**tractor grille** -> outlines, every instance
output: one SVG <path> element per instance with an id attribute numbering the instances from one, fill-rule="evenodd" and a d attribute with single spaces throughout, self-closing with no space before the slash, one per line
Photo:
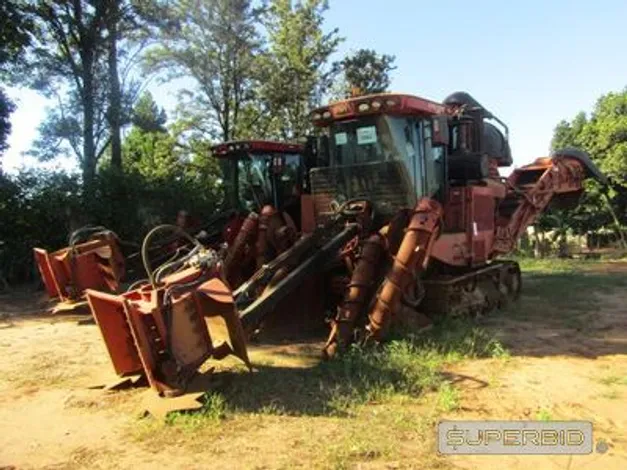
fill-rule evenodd
<path id="1" fill-rule="evenodd" d="M 407 172 L 402 162 L 398 161 L 389 161 L 343 166 L 312 169 L 310 173 L 311 186 L 317 219 L 319 223 L 332 214 L 330 203 L 335 200 L 340 204 L 348 199 L 361 198 L 368 199 L 373 203 L 378 214 L 389 220 L 399 209 L 413 207 L 416 201 L 415 194 Z"/>

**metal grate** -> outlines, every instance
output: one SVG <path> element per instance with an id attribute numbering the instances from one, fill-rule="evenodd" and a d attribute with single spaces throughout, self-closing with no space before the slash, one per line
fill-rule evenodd
<path id="1" fill-rule="evenodd" d="M 310 178 L 315 210 L 318 217 L 323 218 L 332 214 L 331 202 L 335 200 L 340 204 L 348 199 L 359 198 L 365 198 L 373 202 L 378 213 L 385 216 L 390 217 L 402 208 L 414 207 L 416 201 L 415 192 L 403 163 L 399 161 L 388 161 L 335 167 L 311 169 Z"/>

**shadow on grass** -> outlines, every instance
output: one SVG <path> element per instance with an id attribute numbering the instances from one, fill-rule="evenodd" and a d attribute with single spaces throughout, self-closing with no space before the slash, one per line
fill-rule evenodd
<path id="1" fill-rule="evenodd" d="M 574 264 L 546 264 L 528 270 L 524 277 L 523 293 L 521 299 L 504 310 L 477 321 L 446 318 L 439 321 L 430 332 L 418 334 L 406 333 L 377 348 L 353 348 L 332 361 L 317 363 L 310 367 L 288 367 L 277 365 L 258 364 L 254 373 L 228 371 L 215 373 L 217 388 L 207 394 L 207 403 L 202 413 L 208 417 L 220 417 L 234 413 L 245 413 L 293 416 L 354 416 L 360 405 L 414 400 L 428 391 L 439 391 L 448 407 L 456 406 L 456 400 L 451 391 L 451 384 L 467 381 L 476 389 L 489 385 L 475 378 L 443 371 L 446 365 L 467 358 L 507 358 L 511 355 L 565 355 L 593 357 L 603 354 L 627 353 L 627 319 L 605 307 L 599 307 L 599 295 L 616 293 L 627 287 L 627 277 L 624 273 L 582 270 Z M 290 348 L 275 354 L 289 359 L 300 353 Z M 314 342 L 305 347 L 311 354 Z M 612 333 L 614 340 L 608 337 L 608 331 Z"/>
<path id="2" fill-rule="evenodd" d="M 384 402 L 397 399 L 415 399 L 424 392 L 437 390 L 444 384 L 457 383 L 470 380 L 483 387 L 488 384 L 470 377 L 441 372 L 444 365 L 464 358 L 475 357 L 499 357 L 507 355 L 501 345 L 486 333 L 468 321 L 456 320 L 447 320 L 437 325 L 429 334 L 410 335 L 402 339 L 397 339 L 377 348 L 366 348 L 354 347 L 340 357 L 305 368 L 259 365 L 252 374 L 227 372 L 217 373 L 216 378 L 220 384 L 218 390 L 233 411 L 295 416 L 348 416 L 352 414 L 356 406 Z"/>
<path id="3" fill-rule="evenodd" d="M 602 295 L 620 292 L 627 286 L 627 276 L 621 272 L 606 272 L 594 269 L 599 263 L 558 263 L 531 266 L 524 275 L 522 298 L 502 311 L 494 313 L 480 320 L 446 318 L 439 321 L 430 332 L 418 334 L 404 334 L 377 348 L 354 347 L 341 357 L 309 367 L 284 367 L 274 363 L 260 364 L 252 374 L 231 371 L 215 374 L 221 383 L 216 392 L 231 412 L 261 413 L 292 416 L 352 416 L 359 405 L 391 402 L 395 400 L 415 399 L 428 391 L 440 391 L 451 384 L 467 381 L 471 387 L 480 388 L 488 385 L 474 378 L 445 372 L 445 365 L 466 358 L 504 358 L 517 355 L 545 356 L 560 355 L 595 357 L 604 354 L 627 353 L 627 317 L 613 315 L 611 309 L 599 307 Z M 287 348 L 272 354 L 289 359 L 303 354 L 303 350 Z M 304 347 L 309 355 L 318 346 L 312 342 Z M 215 400 L 215 395 L 210 394 L 209 414 Z M 612 334 L 615 341 L 608 337 L 608 332 Z"/>

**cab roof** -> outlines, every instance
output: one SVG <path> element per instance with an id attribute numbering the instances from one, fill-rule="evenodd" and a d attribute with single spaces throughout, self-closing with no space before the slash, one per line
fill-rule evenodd
<path id="1" fill-rule="evenodd" d="M 445 113 L 447 109 L 444 105 L 427 99 L 412 95 L 399 93 L 381 93 L 356 97 L 332 103 L 326 106 L 315 109 L 310 116 L 315 126 L 323 126 L 333 121 L 351 118 L 366 115 L 388 114 L 393 115 L 436 115 Z"/>
<path id="2" fill-rule="evenodd" d="M 241 140 L 239 141 L 231 141 L 219 144 L 211 147 L 211 151 L 215 156 L 224 158 L 244 151 L 252 154 L 259 153 L 301 153 L 305 150 L 302 145 L 276 141 L 262 140 Z"/>

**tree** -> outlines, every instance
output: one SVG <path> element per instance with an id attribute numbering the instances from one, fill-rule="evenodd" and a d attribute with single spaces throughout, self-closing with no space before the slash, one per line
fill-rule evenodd
<path id="1" fill-rule="evenodd" d="M 14 111 L 15 107 L 11 100 L 6 95 L 0 87 L 0 154 L 1 156 L 8 147 L 7 139 L 10 134 L 11 129 L 10 114 Z M 0 165 L 0 174 L 2 173 Z"/>
<path id="2" fill-rule="evenodd" d="M 250 0 L 211 0 L 200 2 L 193 0 L 179 0 L 163 10 L 164 22 L 159 29 L 159 45 L 148 52 L 146 62 L 147 70 L 161 72 L 165 80 L 188 76 L 197 83 L 194 89 L 184 91 L 182 107 L 183 116 L 192 128 L 207 136 L 217 137 L 224 141 L 235 139 L 242 133 L 240 119 L 242 110 L 254 97 L 253 89 L 255 84 L 254 65 L 260 45 L 260 38 L 256 26 L 258 12 L 252 8 Z"/>
<path id="3" fill-rule="evenodd" d="M 616 93 L 612 92 L 601 97 L 597 102 L 589 121 L 582 130 L 580 140 L 599 163 L 601 170 L 617 184 L 627 188 L 627 87 L 621 92 Z"/>
<path id="4" fill-rule="evenodd" d="M 338 73 L 338 67 L 329 63 L 330 56 L 335 52 L 342 39 L 335 28 L 327 33 L 323 32 L 324 13 L 328 8 L 328 2 L 324 0 L 307 0 L 294 3 L 290 0 L 272 0 L 266 12 L 264 23 L 268 33 L 268 49 L 260 61 L 260 68 L 262 77 L 261 96 L 268 135 L 285 139 L 297 139 L 306 135 L 310 128 L 309 115 L 312 108 L 319 104 Z"/>
<path id="5" fill-rule="evenodd" d="M 347 87 L 345 91 L 345 96 L 348 97 L 352 95 L 356 92 L 360 94 L 380 93 L 386 91 L 390 84 L 390 78 L 389 73 L 396 68 L 393 64 L 395 60 L 395 56 L 385 54 L 379 55 L 374 50 L 366 49 L 360 49 L 351 55 L 344 58 L 340 63 L 341 67 Z"/>
<path id="6" fill-rule="evenodd" d="M 31 35 L 32 44 L 25 69 L 20 74 L 27 84 L 49 96 L 57 96 L 59 108 L 51 113 L 41 127 L 42 135 L 39 144 L 52 143 L 56 137 L 69 139 L 67 130 L 80 128 L 80 135 L 73 135 L 70 143 L 79 160 L 82 170 L 84 184 L 88 187 L 94 178 L 97 160 L 104 151 L 105 145 L 99 144 L 100 130 L 96 121 L 99 109 L 97 101 L 103 94 L 104 75 L 101 61 L 103 50 L 103 34 L 106 3 L 96 0 L 37 0 L 28 4 L 25 10 L 35 26 Z M 41 157 L 50 156 L 51 152 L 39 147 L 36 151 Z M 55 131 L 57 135 L 44 135 L 47 130 Z"/>
<path id="7" fill-rule="evenodd" d="M 7 80 L 7 76 L 9 71 L 14 65 L 23 59 L 25 49 L 29 42 L 28 30 L 31 26 L 30 22 L 24 13 L 21 4 L 14 0 L 4 0 L 0 5 L 0 79 Z M 11 130 L 10 115 L 16 108 L 0 86 L 0 156 L 8 147 L 7 140 Z"/>
<path id="8" fill-rule="evenodd" d="M 180 172 L 182 163 L 180 153 L 176 148 L 176 141 L 168 132 L 146 132 L 137 127 L 133 127 L 124 141 L 123 154 L 124 169 L 126 173 L 136 172 L 149 181 L 160 180 L 165 181 L 171 176 Z"/>
<path id="9" fill-rule="evenodd" d="M 167 132 L 165 125 L 167 121 L 167 116 L 164 109 L 158 107 L 158 106 L 150 92 L 144 92 L 135 105 L 132 114 L 131 121 L 134 126 L 145 132 Z"/>
<path id="10" fill-rule="evenodd" d="M 25 51 L 25 47 L 29 44 L 29 36 L 28 31 L 32 26 L 29 18 L 25 15 L 23 2 L 18 0 L 3 0 L 0 4 L 0 71 L 5 72 L 7 68 L 10 64 L 22 59 Z"/>
<path id="11" fill-rule="evenodd" d="M 129 72 L 129 64 L 122 64 L 123 51 L 119 44 L 129 42 L 122 36 L 134 26 L 135 11 L 131 0 L 32 0 L 25 4 L 24 11 L 33 26 L 30 31 L 31 46 L 22 67 L 16 69 L 13 74 L 21 83 L 41 92 L 47 97 L 56 99 L 56 103 L 40 127 L 40 135 L 30 154 L 42 159 L 48 159 L 73 152 L 79 162 L 85 187 L 89 188 L 94 178 L 98 162 L 110 147 L 112 165 L 120 166 L 119 149 L 120 129 L 128 120 L 127 116 L 138 86 L 135 81 L 125 82 Z"/>
<path id="12" fill-rule="evenodd" d="M 102 0 L 106 5 L 104 20 L 106 33 L 105 42 L 107 66 L 108 105 L 106 116 L 109 128 L 111 166 L 120 170 L 122 166 L 121 133 L 122 127 L 129 123 L 131 108 L 142 88 L 138 80 L 129 78 L 130 73 L 138 61 L 138 57 L 146 45 L 152 32 L 150 27 L 151 19 L 151 2 L 132 0 Z"/>
<path id="13" fill-rule="evenodd" d="M 578 113 L 572 121 L 563 120 L 556 126 L 551 145 L 552 149 L 571 147 L 577 147 L 588 152 L 601 171 L 611 179 L 610 187 L 604 187 L 595 181 L 586 181 L 586 191 L 580 204 L 571 211 L 561 213 L 559 217 L 564 218 L 571 229 L 581 233 L 597 230 L 605 226 L 614 226 L 618 236 L 625 243 L 625 236 L 621 227 L 627 224 L 627 88 L 619 93 L 609 93 L 600 97 L 589 117 L 583 112 Z M 547 227 L 555 226 L 546 217 L 540 221 Z M 565 225 L 563 220 L 560 225 Z"/>
<path id="14" fill-rule="evenodd" d="M 125 14 L 125 5 L 120 6 L 120 0 L 102 0 L 106 3 L 105 18 L 105 28 L 107 32 L 106 42 L 109 94 L 107 118 L 109 129 L 111 144 L 111 163 L 112 167 L 121 169 L 122 165 L 121 134 L 122 93 L 118 68 L 118 43 L 120 39 L 119 29 L 119 24 Z"/>
<path id="15" fill-rule="evenodd" d="M 554 150 L 570 147 L 583 147 L 582 134 L 584 128 L 588 122 L 586 114 L 582 111 L 576 115 L 571 122 L 563 120 L 555 127 L 553 137 L 551 143 L 551 149 Z"/>

